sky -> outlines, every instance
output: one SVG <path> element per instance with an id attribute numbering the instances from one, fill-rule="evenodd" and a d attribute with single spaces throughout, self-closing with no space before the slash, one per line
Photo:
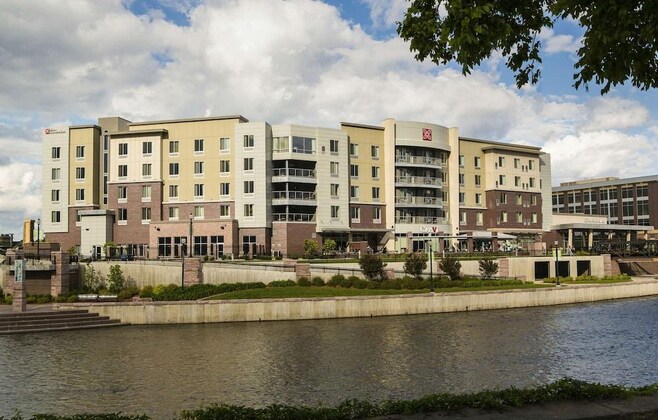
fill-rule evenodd
<path id="1" fill-rule="evenodd" d="M 628 177 L 658 174 L 658 93 L 620 85 L 603 97 L 595 85 L 588 91 L 572 88 L 573 67 L 583 31 L 574 22 L 560 22 L 554 29 L 541 32 L 543 66 L 541 83 L 518 90 L 501 57 L 496 53 L 468 76 L 463 76 L 458 66 L 416 62 L 408 45 L 395 34 L 396 21 L 400 21 L 409 3 L 403 0 L 4 0 L 0 9 L 0 233 L 14 233 L 16 239 L 22 238 L 22 220 L 41 217 L 41 132 L 44 127 L 96 123 L 99 117 L 119 115 L 132 121 L 241 114 L 252 121 L 266 121 L 274 124 L 293 123 L 337 128 L 342 121 L 377 125 L 387 117 L 458 127 L 461 136 L 540 146 L 552 156 L 553 186 L 566 181 L 607 176 Z"/>

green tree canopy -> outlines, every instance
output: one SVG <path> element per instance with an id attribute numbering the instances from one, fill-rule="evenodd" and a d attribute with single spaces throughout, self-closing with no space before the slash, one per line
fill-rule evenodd
<path id="1" fill-rule="evenodd" d="M 406 41 L 410 41 L 410 49 L 415 52 L 415 59 L 422 61 L 428 59 L 437 64 L 455 62 L 461 65 L 463 74 L 467 74 L 495 51 L 499 51 L 506 60 L 506 65 L 515 75 L 517 87 L 537 83 L 541 75 L 541 43 L 537 36 L 543 28 L 552 28 L 557 20 L 572 19 L 585 29 L 582 44 L 578 51 L 573 76 L 575 89 L 582 85 L 586 90 L 592 81 L 602 86 L 601 94 L 607 93 L 612 87 L 630 80 L 633 86 L 645 90 L 658 86 L 658 8 L 653 1 L 635 0 L 526 0 L 520 1 L 494 0 L 411 0 L 411 5 L 397 28 L 398 34 Z"/>

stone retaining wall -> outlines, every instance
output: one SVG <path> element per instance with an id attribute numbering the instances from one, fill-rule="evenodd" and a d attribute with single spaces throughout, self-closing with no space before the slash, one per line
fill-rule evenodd
<path id="1" fill-rule="evenodd" d="M 57 304 L 57 309 L 85 309 L 133 324 L 171 324 L 290 320 L 380 316 L 393 315 L 418 314 L 526 307 L 578 303 L 614 299 L 658 295 L 658 281 L 643 280 L 631 283 L 604 285 L 576 286 L 566 286 L 559 288 L 529 289 L 488 292 L 472 292 L 385 296 L 319 298 L 182 302 L 96 303 Z"/>

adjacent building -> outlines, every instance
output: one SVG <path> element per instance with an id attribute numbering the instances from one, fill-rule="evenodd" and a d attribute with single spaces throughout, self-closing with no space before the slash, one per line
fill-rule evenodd
<path id="1" fill-rule="evenodd" d="M 490 238 L 511 233 L 527 244 L 541 241 L 541 233 L 550 229 L 550 157 L 536 147 L 459 137 L 458 129 L 422 122 L 384 120 L 380 126 L 343 122 L 337 129 L 290 124 L 275 125 L 265 122 L 251 122 L 239 115 L 228 116 L 139 122 L 131 122 L 119 117 L 100 118 L 97 125 L 46 128 L 43 135 L 43 228 L 48 241 L 60 243 L 64 249 L 76 246 L 82 255 L 99 254 L 104 243 L 112 241 L 133 255 L 157 258 L 178 258 L 188 245 L 191 254 L 201 256 L 276 254 L 302 255 L 305 240 L 334 240 L 340 249 L 403 251 L 424 249 L 430 243 L 437 249 L 456 244 L 466 237 Z"/>

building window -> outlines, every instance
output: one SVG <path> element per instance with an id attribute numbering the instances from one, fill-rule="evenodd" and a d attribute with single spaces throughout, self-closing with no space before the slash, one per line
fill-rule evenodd
<path id="1" fill-rule="evenodd" d="M 350 186 L 350 198 L 353 199 L 358 200 L 359 198 L 359 186 Z"/>
<path id="2" fill-rule="evenodd" d="M 253 172 L 254 168 L 254 158 L 244 158 L 244 171 L 246 171 Z"/>
<path id="3" fill-rule="evenodd" d="M 372 145 L 371 148 L 371 157 L 376 160 L 379 159 L 380 156 L 379 151 L 379 146 Z"/>
<path id="4" fill-rule="evenodd" d="M 350 143 L 349 146 L 350 156 L 355 158 L 358 157 L 359 153 L 359 151 L 358 144 Z"/>
<path id="5" fill-rule="evenodd" d="M 230 205 L 224 204 L 223 204 L 219 206 L 219 210 L 220 218 L 230 218 Z"/>
<path id="6" fill-rule="evenodd" d="M 532 223 L 538 223 L 538 214 L 535 212 L 534 211 L 531 215 L 531 219 Z"/>
<path id="7" fill-rule="evenodd" d="M 119 156 L 126 156 L 128 153 L 128 143 L 119 143 L 118 146 L 118 152 Z"/>
<path id="8" fill-rule="evenodd" d="M 127 187 L 125 186 L 118 186 L 118 198 L 119 202 L 126 202 L 127 200 Z"/>
<path id="9" fill-rule="evenodd" d="M 146 177 L 150 177 L 152 173 L 152 164 L 150 163 L 144 163 L 146 164 L 142 164 L 142 176 Z"/>
<path id="10" fill-rule="evenodd" d="M 351 164 L 350 167 L 350 174 L 351 178 L 358 178 L 359 174 L 359 169 L 358 165 Z"/>
<path id="11" fill-rule="evenodd" d="M 80 202 L 85 200 L 85 190 L 83 189 L 76 189 L 76 201 Z"/>
<path id="12" fill-rule="evenodd" d="M 633 201 L 624 201 L 622 204 L 622 213 L 623 217 L 630 217 L 634 216 L 634 205 Z"/>
<path id="13" fill-rule="evenodd" d="M 524 203 L 523 202 L 522 200 L 523 198 L 522 194 L 516 194 L 516 205 L 520 206 Z"/>
<path id="14" fill-rule="evenodd" d="M 513 161 L 514 169 L 519 169 L 520 165 L 520 159 L 516 158 L 515 157 Z"/>
<path id="15" fill-rule="evenodd" d="M 243 252 L 244 254 L 248 254 L 255 253 L 256 249 L 256 236 L 252 235 L 250 236 L 243 236 Z"/>
<path id="16" fill-rule="evenodd" d="M 152 142 L 150 141 L 144 141 L 146 142 L 142 142 L 143 150 L 143 155 L 150 156 L 152 153 Z"/>
<path id="17" fill-rule="evenodd" d="M 643 185 L 641 186 L 637 186 L 636 189 L 636 195 L 638 198 L 643 197 L 648 197 L 648 187 L 647 185 Z"/>
<path id="18" fill-rule="evenodd" d="M 476 193 L 475 196 L 475 204 L 477 205 L 481 205 L 482 203 L 482 194 L 480 193 Z"/>
<path id="19" fill-rule="evenodd" d="M 373 207 L 373 223 L 381 223 L 381 217 L 382 211 L 381 207 Z"/>
<path id="20" fill-rule="evenodd" d="M 179 218 L 179 207 L 169 207 L 169 220 L 178 220 Z"/>
<path id="21" fill-rule="evenodd" d="M 150 222 L 151 218 L 151 208 L 149 207 L 144 207 L 142 208 L 141 209 L 141 217 L 142 223 L 146 223 Z"/>
<path id="22" fill-rule="evenodd" d="M 461 173 L 458 176 L 459 184 L 460 186 L 464 186 L 465 182 L 465 174 Z"/>
<path id="23" fill-rule="evenodd" d="M 230 174 L 230 161 L 228 160 L 220 160 L 220 175 L 225 176 L 226 176 Z"/>
<path id="24" fill-rule="evenodd" d="M 372 187 L 372 200 L 377 202 L 380 201 L 380 187 Z"/>
<path id="25" fill-rule="evenodd" d="M 460 225 L 466 225 L 467 223 L 467 212 L 465 211 L 460 211 L 460 215 L 459 222 Z"/>
<path id="26" fill-rule="evenodd" d="M 204 219 L 205 215 L 205 211 L 203 206 L 194 206 L 194 210 L 193 215 L 194 215 L 194 219 Z"/>
<path id="27" fill-rule="evenodd" d="M 535 165 L 535 161 L 531 159 L 529 161 L 529 170 L 534 170 Z"/>
<path id="28" fill-rule="evenodd" d="M 121 222 L 127 222 L 127 209 L 125 208 L 119 208 L 118 211 L 118 221 Z"/>
<path id="29" fill-rule="evenodd" d="M 83 181 L 85 178 L 85 168 L 83 167 L 77 167 L 76 170 L 76 180 L 79 181 Z"/>
<path id="30" fill-rule="evenodd" d="M 475 175 L 474 178 L 475 186 L 481 186 L 481 175 Z"/>
<path id="31" fill-rule="evenodd" d="M 338 140 L 332 140 L 334 139 L 330 140 L 330 153 L 333 154 L 338 154 L 339 150 L 339 144 Z"/>
<path id="32" fill-rule="evenodd" d="M 380 179 L 379 178 L 379 167 L 377 166 L 372 166 L 371 169 L 372 178 L 376 180 Z"/>
<path id="33" fill-rule="evenodd" d="M 477 156 L 475 156 L 474 159 L 474 164 L 475 168 L 480 168 L 481 166 L 481 157 Z"/>
<path id="34" fill-rule="evenodd" d="M 338 219 L 339 217 L 339 206 L 331 206 L 331 218 L 334 219 Z"/>
<path id="35" fill-rule="evenodd" d="M 169 166 L 169 173 L 170 177 L 178 177 L 179 175 L 179 163 L 170 163 Z"/>
<path id="36" fill-rule="evenodd" d="M 633 187 L 622 187 L 621 192 L 622 199 L 629 198 L 633 198 L 634 194 L 633 193 Z"/>
<path id="37" fill-rule="evenodd" d="M 197 154 L 203 154 L 204 150 L 204 139 L 195 139 L 194 142 L 194 153 Z"/>
<path id="38" fill-rule="evenodd" d="M 520 187 L 521 185 L 521 177 L 519 176 L 515 176 L 514 179 L 514 186 L 516 187 Z"/>
<path id="39" fill-rule="evenodd" d="M 502 168 L 505 166 L 505 157 L 501 156 L 499 156 L 498 159 L 498 165 L 501 169 Z"/>
<path id="40" fill-rule="evenodd" d="M 85 155 L 85 146 L 76 146 L 76 159 L 80 160 L 84 159 Z"/>
<path id="41" fill-rule="evenodd" d="M 459 195 L 459 203 L 463 205 L 465 202 L 465 194 L 464 192 L 460 192 Z"/>
<path id="42" fill-rule="evenodd" d="M 519 223 L 523 223 L 523 214 L 521 212 L 517 212 L 516 215 L 516 222 Z"/>
<path id="43" fill-rule="evenodd" d="M 483 212 L 477 212 L 476 215 L 476 225 L 478 226 L 482 226 L 483 224 Z"/>
<path id="44" fill-rule="evenodd" d="M 57 181 L 60 180 L 61 174 L 61 168 L 52 168 L 51 173 L 51 178 L 53 181 Z"/>
<path id="45" fill-rule="evenodd" d="M 52 159 L 60 159 L 61 153 L 61 147 L 52 147 L 51 151 L 52 155 Z"/>
<path id="46" fill-rule="evenodd" d="M 360 222 L 360 207 L 356 206 L 350 208 L 351 216 L 351 221 L 354 222 Z"/>
<path id="47" fill-rule="evenodd" d="M 252 135 L 244 135 L 243 138 L 243 147 L 246 148 L 253 148 L 254 146 L 254 136 Z"/>
<path id="48" fill-rule="evenodd" d="M 126 178 L 128 173 L 128 166 L 126 165 L 119 165 L 118 168 L 118 174 L 119 178 Z"/>
<path id="49" fill-rule="evenodd" d="M 330 162 L 330 172 L 331 176 L 339 176 L 339 163 L 337 162 Z"/>
<path id="50" fill-rule="evenodd" d="M 499 175 L 499 186 L 505 186 L 506 182 L 506 175 Z"/>
<path id="51" fill-rule="evenodd" d="M 507 212 L 503 211 L 500 215 L 500 222 L 505 223 L 507 222 Z"/>
<path id="52" fill-rule="evenodd" d="M 500 204 L 507 204 L 507 194 L 505 193 L 501 193 L 500 196 Z"/>
<path id="53" fill-rule="evenodd" d="M 172 155 L 177 155 L 179 152 L 179 141 L 177 140 L 173 140 L 169 141 L 169 154 Z"/>
<path id="54" fill-rule="evenodd" d="M 330 189 L 331 197 L 334 198 L 338 198 L 338 196 L 339 184 L 330 184 Z"/>
<path id="55" fill-rule="evenodd" d="M 54 202 L 59 202 L 60 200 L 60 190 L 51 190 L 51 201 Z"/>
<path id="56" fill-rule="evenodd" d="M 229 153 L 230 151 L 230 138 L 220 138 L 219 145 L 220 153 Z"/>
<path id="57" fill-rule="evenodd" d="M 199 177 L 203 176 L 204 172 L 204 162 L 202 161 L 196 161 L 198 162 L 194 162 L 194 173 L 195 177 Z"/>
<path id="58" fill-rule="evenodd" d="M 537 204 L 537 196 L 535 195 L 531 195 L 530 199 L 530 203 L 532 206 L 536 206 Z"/>
<path id="59" fill-rule="evenodd" d="M 220 183 L 220 195 L 223 196 L 229 196 L 230 194 L 230 183 Z"/>
<path id="60" fill-rule="evenodd" d="M 178 197 L 178 185 L 169 185 L 169 199 L 175 198 L 176 200 Z"/>
<path id="61" fill-rule="evenodd" d="M 293 136 L 292 139 L 292 153 L 313 154 L 315 151 L 315 138 L 310 138 Z"/>
<path id="62" fill-rule="evenodd" d="M 245 218 L 253 218 L 254 216 L 254 204 L 245 204 L 244 207 L 244 214 Z"/>
<path id="63" fill-rule="evenodd" d="M 204 196 L 204 184 L 194 184 L 194 197 L 197 198 L 203 198 Z"/>
<path id="64" fill-rule="evenodd" d="M 244 181 L 244 193 L 247 194 L 254 194 L 255 186 L 255 182 L 253 181 Z"/>
<path id="65" fill-rule="evenodd" d="M 459 155 L 458 160 L 459 163 L 459 167 L 464 167 L 465 163 L 465 156 L 463 155 Z"/>
<path id="66" fill-rule="evenodd" d="M 535 178 L 531 178 L 533 177 L 529 178 L 529 187 L 531 188 L 535 188 L 536 186 Z"/>
<path id="67" fill-rule="evenodd" d="M 54 223 L 60 223 L 61 221 L 61 212 L 59 211 L 52 211 L 51 214 L 51 222 Z"/>
<path id="68" fill-rule="evenodd" d="M 151 192 L 152 190 L 150 185 L 146 185 L 141 187 L 141 194 L 142 202 L 150 202 L 151 198 Z"/>

